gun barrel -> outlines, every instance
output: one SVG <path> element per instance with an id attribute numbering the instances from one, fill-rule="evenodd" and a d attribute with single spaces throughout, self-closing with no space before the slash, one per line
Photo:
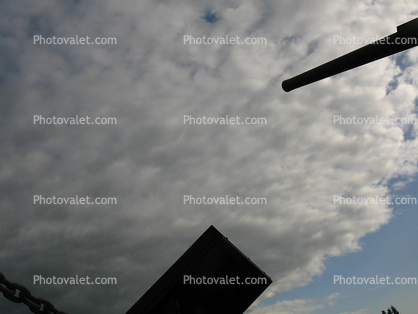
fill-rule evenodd
<path id="1" fill-rule="evenodd" d="M 418 45 L 418 18 L 417 18 L 397 27 L 397 32 L 340 57 L 326 63 L 308 71 L 282 82 L 282 89 L 287 92 L 323 79 L 346 71 L 408 49 Z"/>

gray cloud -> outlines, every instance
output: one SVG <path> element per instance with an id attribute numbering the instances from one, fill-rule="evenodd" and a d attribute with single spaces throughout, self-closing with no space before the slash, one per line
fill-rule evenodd
<path id="1" fill-rule="evenodd" d="M 416 94 L 415 65 L 401 72 L 392 59 L 386 59 L 326 81 L 286 94 L 279 87 L 282 80 L 355 48 L 332 43 L 333 35 L 351 36 L 359 34 L 386 35 L 395 31 L 395 26 L 407 21 L 416 7 L 414 3 L 337 4 L 331 1 L 313 2 L 309 1 L 213 2 L 212 8 L 223 17 L 214 24 L 201 19 L 207 3 L 203 1 L 159 2 L 110 1 L 92 4 L 66 1 L 54 4 L 15 1 L 1 4 L 2 52 L 6 57 L 1 66 L 1 186 L 3 191 L 0 199 L 1 269 L 10 280 L 27 285 L 34 295 L 48 299 L 60 309 L 72 313 L 109 313 L 126 311 L 210 224 L 214 225 L 273 278 L 274 282 L 263 297 L 309 283 L 312 277 L 322 273 L 325 259 L 361 249 L 357 240 L 390 221 L 391 210 L 384 205 L 333 205 L 333 195 L 352 195 L 360 197 L 386 196 L 388 179 L 398 175 L 412 176 L 416 171 L 417 140 L 404 141 L 402 127 L 383 125 L 333 125 L 333 116 L 413 116 Z M 117 277 L 118 285 L 90 286 L 49 286 L 32 284 L 33 275 Z M 117 117 L 118 125 L 73 126 L 69 125 L 33 125 L 33 115 Z M 119 44 L 102 46 L 33 45 L 34 33 L 50 36 L 116 37 Z M 267 37 L 268 45 L 183 45 L 183 35 Z M 33 195 L 117 197 L 118 205 L 33 205 Z M 183 115 L 214 116 L 267 117 L 268 125 L 183 125 Z M 183 195 L 217 197 L 221 196 L 266 197 L 268 205 L 183 205 Z M 24 306 L 0 300 L 9 313 L 20 313 Z M 386 96 L 386 89 L 396 75 L 399 85 Z M 411 50 L 404 58 L 416 62 L 418 52 Z M 299 308 L 310 307 L 310 301 L 300 300 Z M 254 312 L 267 313 L 268 309 L 255 308 Z"/>

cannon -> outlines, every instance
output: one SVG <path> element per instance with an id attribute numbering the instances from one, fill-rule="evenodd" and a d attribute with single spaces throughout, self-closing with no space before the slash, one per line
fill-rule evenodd
<path id="1" fill-rule="evenodd" d="M 288 92 L 298 88 L 326 78 L 366 64 L 414 47 L 418 45 L 418 18 L 397 26 L 397 32 L 369 44 L 365 46 L 326 63 L 282 82 L 282 87 L 284 91 Z"/>

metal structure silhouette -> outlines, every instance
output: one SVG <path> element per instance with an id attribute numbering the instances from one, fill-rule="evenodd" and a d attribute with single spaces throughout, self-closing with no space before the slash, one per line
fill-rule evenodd
<path id="1" fill-rule="evenodd" d="M 287 92 L 323 79 L 346 71 L 383 58 L 411 48 L 418 45 L 418 17 L 401 25 L 397 26 L 397 32 L 374 42 L 347 54 L 326 63 L 292 78 L 282 82 L 282 89 Z"/>
<path id="2" fill-rule="evenodd" d="M 271 283 L 271 279 L 214 227 L 210 226 L 192 245 L 161 277 L 125 314 L 242 314 Z M 234 280 L 235 284 L 227 283 L 219 281 L 215 282 L 209 279 L 221 278 L 230 280 L 237 277 L 241 280 Z M 206 278 L 206 283 L 184 283 L 185 277 L 188 282 L 190 278 L 199 279 Z M 245 278 L 258 278 L 258 283 L 245 283 Z"/>
<path id="3" fill-rule="evenodd" d="M 57 310 L 50 302 L 44 299 L 40 298 L 34 297 L 29 290 L 29 289 L 22 285 L 17 283 L 13 283 L 6 279 L 3 273 L 0 272 L 0 292 L 3 293 L 4 297 L 13 302 L 18 303 L 22 303 L 29 307 L 30 311 L 37 314 L 68 314 L 68 313 Z"/>

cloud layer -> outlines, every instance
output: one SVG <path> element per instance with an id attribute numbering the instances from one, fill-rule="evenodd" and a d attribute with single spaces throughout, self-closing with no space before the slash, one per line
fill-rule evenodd
<path id="1" fill-rule="evenodd" d="M 177 3 L 166 1 L 109 1 L 94 4 L 75 1 L 52 3 L 17 1 L 1 4 L 1 116 L 1 136 L 0 261 L 2 270 L 9 279 L 28 286 L 34 295 L 48 299 L 60 309 L 72 313 L 110 313 L 126 311 L 210 224 L 214 225 L 275 280 L 263 297 L 309 283 L 313 277 L 322 273 L 325 259 L 361 249 L 357 240 L 390 221 L 391 209 L 386 205 L 334 205 L 334 195 L 350 197 L 384 197 L 389 192 L 386 184 L 396 176 L 410 177 L 416 172 L 417 143 L 414 130 L 401 125 L 333 124 L 334 116 L 353 117 L 413 117 L 417 91 L 416 72 L 417 51 L 411 49 L 398 64 L 395 58 L 388 58 L 290 93 L 281 91 L 281 81 L 356 48 L 352 45 L 334 45 L 333 36 L 386 35 L 395 32 L 396 26 L 412 18 L 418 6 L 410 1 L 395 4 L 384 1 L 367 1 L 361 4 L 326 1 L 263 1 L 255 3 L 250 1 L 184 1 Z M 33 275 L 64 277 L 68 276 L 117 277 L 117 286 L 58 286 L 32 285 Z M 32 44 L 35 34 L 54 36 L 116 37 L 117 45 L 70 46 Z M 117 205 L 33 205 L 33 195 L 64 196 L 117 197 Z M 42 125 L 32 123 L 34 115 L 67 117 L 72 116 L 117 117 L 117 125 Z M 231 36 L 267 38 L 267 45 L 184 45 L 184 35 L 214 37 Z M 213 197 L 234 196 L 267 198 L 267 205 L 190 205 L 183 202 L 184 195 Z M 268 123 L 263 125 L 192 125 L 183 123 L 184 114 L 196 117 L 265 117 Z M 277 313 L 282 306 L 305 308 L 310 302 L 296 299 L 292 304 L 279 303 L 271 308 L 254 307 L 254 313 Z M 5 301 L 9 313 L 17 313 L 22 307 Z M 404 140 L 406 130 L 411 138 Z"/>

